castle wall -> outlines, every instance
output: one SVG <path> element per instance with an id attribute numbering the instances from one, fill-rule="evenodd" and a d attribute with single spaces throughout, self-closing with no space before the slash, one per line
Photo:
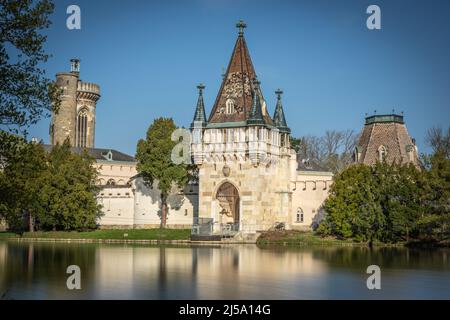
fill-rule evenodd
<path id="1" fill-rule="evenodd" d="M 141 177 L 132 178 L 130 186 L 104 186 L 99 194 L 98 203 L 102 205 L 102 213 L 104 214 L 99 221 L 101 228 L 159 228 L 161 221 L 160 215 L 161 211 L 160 191 L 156 187 L 152 188 L 148 188 L 143 182 Z M 193 217 L 198 213 L 198 187 L 189 185 L 181 192 L 174 192 L 168 198 L 168 207 L 167 228 L 191 228 L 193 221 Z"/>
<path id="2" fill-rule="evenodd" d="M 323 203 L 328 196 L 330 187 L 332 183 L 332 173 L 328 172 L 317 172 L 299 171 L 297 173 L 297 177 L 295 185 L 295 190 L 293 191 L 292 202 L 291 224 L 293 229 L 309 229 L 314 222 L 321 218 L 323 211 L 322 207 Z M 303 221 L 301 221 L 301 215 L 303 212 Z M 298 213 L 300 217 L 296 217 Z"/>
<path id="3" fill-rule="evenodd" d="M 161 204 L 160 193 L 155 184 L 153 188 L 147 187 L 141 177 L 138 177 L 132 181 L 135 196 L 134 207 L 134 224 L 135 228 L 156 228 L 160 227 L 161 221 Z M 172 228 L 191 228 L 193 221 L 193 217 L 198 213 L 198 186 L 189 185 L 181 192 L 177 189 L 172 190 L 172 194 L 167 199 L 168 206 L 167 227 Z"/>
<path id="4" fill-rule="evenodd" d="M 105 185 L 110 180 L 114 181 L 115 185 L 124 186 L 129 182 L 131 178 L 137 174 L 136 163 L 130 162 L 125 162 L 101 160 L 96 160 L 95 166 L 99 172 L 99 177 L 98 175 L 97 181 L 99 185 Z"/>
<path id="5" fill-rule="evenodd" d="M 131 187 L 106 187 L 102 189 L 98 198 L 98 202 L 102 207 L 102 211 L 103 215 L 99 221 L 101 228 L 133 228 L 134 220 L 134 196 Z"/>

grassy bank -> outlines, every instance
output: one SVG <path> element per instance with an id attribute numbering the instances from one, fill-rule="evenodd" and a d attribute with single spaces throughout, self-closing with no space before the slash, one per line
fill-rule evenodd
<path id="1" fill-rule="evenodd" d="M 274 245 L 297 246 L 366 246 L 369 244 L 365 243 L 358 242 L 348 239 L 343 240 L 332 237 L 321 237 L 311 232 L 288 230 L 290 231 L 283 231 L 265 232 L 261 234 L 256 243 L 261 246 Z M 392 244 L 386 244 L 377 242 L 372 244 L 375 246 L 393 246 Z M 401 246 L 404 244 L 397 244 L 395 246 Z"/>
<path id="2" fill-rule="evenodd" d="M 24 238 L 31 239 L 36 238 L 59 239 L 115 239 L 138 240 L 188 240 L 190 236 L 190 229 L 130 229 L 128 230 L 99 230 L 83 232 L 79 232 L 73 231 L 69 232 L 61 231 L 37 232 L 26 232 L 21 235 L 8 232 L 0 232 L 0 239 L 15 238 Z"/>
<path id="3" fill-rule="evenodd" d="M 0 240 L 2 239 L 15 238 L 20 237 L 19 235 L 14 233 L 8 232 L 0 232 Z"/>

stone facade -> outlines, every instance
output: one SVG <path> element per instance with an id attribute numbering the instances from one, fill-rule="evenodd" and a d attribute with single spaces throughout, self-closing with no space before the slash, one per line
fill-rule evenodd
<path id="1" fill-rule="evenodd" d="M 403 115 L 390 114 L 388 115 L 377 115 L 366 117 L 365 125 L 360 137 L 359 142 L 354 154 L 354 159 L 356 163 L 361 163 L 369 165 L 373 165 L 378 161 L 386 161 L 390 163 L 394 162 L 404 164 L 409 162 L 419 167 L 418 151 L 414 140 L 409 135 L 405 125 Z"/>
<path id="2" fill-rule="evenodd" d="M 161 221 L 160 217 L 161 209 L 160 192 L 156 187 L 152 188 L 145 186 L 141 177 L 137 176 L 132 178 L 129 186 L 104 186 L 99 195 L 99 202 L 102 206 L 103 217 L 99 221 L 100 227 L 104 229 L 115 228 L 139 229 L 148 228 L 159 228 Z M 185 189 L 174 193 L 168 197 L 168 205 L 167 228 L 190 228 L 197 210 L 198 188 L 196 185 L 187 185 Z"/>
<path id="3" fill-rule="evenodd" d="M 71 72 L 67 73 L 58 73 L 56 76 L 56 83 L 62 91 L 61 104 L 58 112 L 52 114 L 52 122 L 50 128 L 50 136 L 51 144 L 61 144 L 68 138 L 72 146 L 80 147 L 93 148 L 95 139 L 95 124 L 96 104 L 100 96 L 100 89 L 97 84 L 84 82 L 79 79 L 79 60 L 71 59 Z"/>

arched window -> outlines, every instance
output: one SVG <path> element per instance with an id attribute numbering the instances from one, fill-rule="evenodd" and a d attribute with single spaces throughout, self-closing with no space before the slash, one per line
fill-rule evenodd
<path id="1" fill-rule="evenodd" d="M 82 109 L 78 114 L 77 119 L 76 141 L 76 146 L 79 147 L 86 147 L 87 145 L 87 126 L 88 118 L 86 109 Z"/>
<path id="2" fill-rule="evenodd" d="M 234 113 L 234 101 L 231 99 L 227 99 L 226 102 L 226 108 L 225 112 L 226 114 L 230 114 Z"/>
<path id="3" fill-rule="evenodd" d="M 386 159 L 387 154 L 387 150 L 385 146 L 381 145 L 378 149 L 378 154 L 379 160 L 380 162 L 384 162 Z"/>
<path id="4" fill-rule="evenodd" d="M 114 180 L 115 179 L 109 179 L 106 184 L 108 186 L 114 186 L 116 184 Z"/>
<path id="5" fill-rule="evenodd" d="M 303 210 L 299 207 L 298 209 L 297 207 L 296 222 L 300 223 L 303 223 L 304 221 L 304 215 Z"/>

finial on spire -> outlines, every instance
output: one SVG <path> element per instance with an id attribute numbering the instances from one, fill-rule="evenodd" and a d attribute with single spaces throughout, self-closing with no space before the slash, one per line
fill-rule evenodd
<path id="1" fill-rule="evenodd" d="M 203 90 L 205 89 L 205 85 L 201 83 L 198 85 L 197 84 L 197 88 L 199 91 L 199 95 L 202 95 Z"/>
<path id="2" fill-rule="evenodd" d="M 275 94 L 276 94 L 278 99 L 280 100 L 281 98 L 282 93 L 283 95 L 283 91 L 281 89 L 277 89 L 275 92 Z"/>
<path id="3" fill-rule="evenodd" d="M 239 20 L 236 24 L 236 26 L 239 30 L 239 36 L 243 36 L 244 32 L 244 28 L 248 27 L 247 26 L 246 24 L 243 20 Z"/>

